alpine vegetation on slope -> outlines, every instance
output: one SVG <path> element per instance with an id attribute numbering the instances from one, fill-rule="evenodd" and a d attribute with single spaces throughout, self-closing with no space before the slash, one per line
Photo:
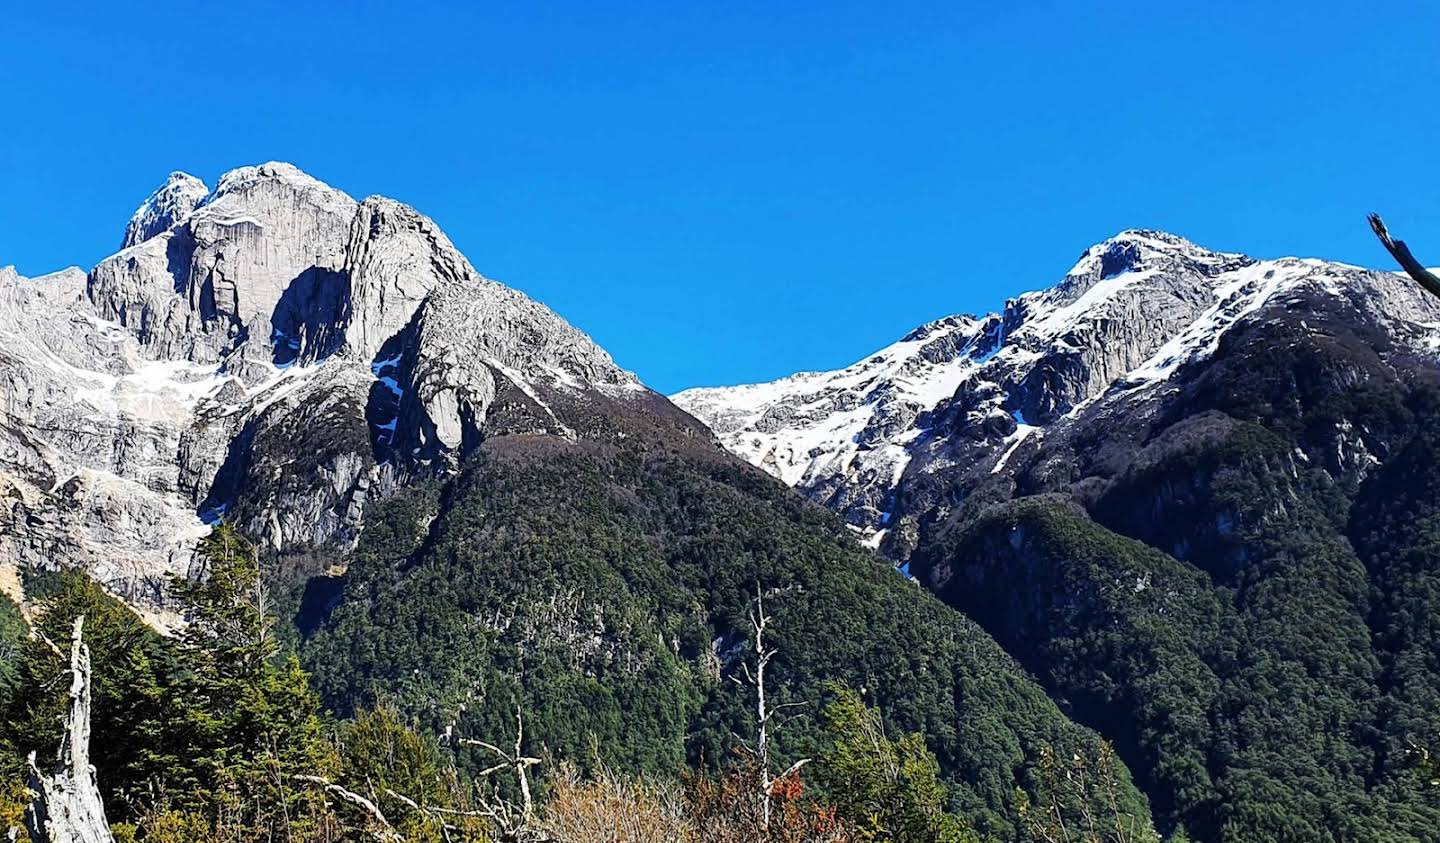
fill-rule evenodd
<path id="1" fill-rule="evenodd" d="M 1060 286 L 1009 303 L 1007 345 L 929 412 L 909 449 L 909 464 L 889 493 L 892 530 L 881 546 L 922 583 L 981 624 L 1037 676 L 1074 717 L 1110 738 L 1149 796 L 1162 829 L 1183 828 L 1198 841 L 1427 840 L 1440 820 L 1440 802 L 1412 768 L 1414 748 L 1440 737 L 1440 670 L 1417 654 L 1434 643 L 1436 557 L 1426 507 L 1436 494 L 1431 444 L 1440 405 L 1440 303 L 1403 276 L 1308 260 L 1261 261 L 1209 252 L 1169 236 L 1129 232 L 1090 250 Z"/>

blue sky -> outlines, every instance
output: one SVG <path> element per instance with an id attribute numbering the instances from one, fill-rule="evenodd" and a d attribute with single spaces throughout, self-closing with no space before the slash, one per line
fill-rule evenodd
<path id="1" fill-rule="evenodd" d="M 1433 265 L 1440 254 L 1440 3 L 1280 3 L 680 3 L 346 4 L 8 4 L 0 8 L 0 258 L 30 275 L 73 263 L 88 267 L 114 249 L 132 208 L 174 168 L 212 182 L 226 168 L 273 159 L 288 160 L 354 195 L 390 194 L 434 217 L 481 271 L 549 303 L 662 392 L 690 385 L 745 382 L 847 363 L 942 314 L 996 309 L 1008 295 L 1053 283 L 1088 245 L 1127 227 L 1162 227 L 1213 247 L 1267 256 L 1316 255 L 1367 265 L 1388 265 L 1362 220 L 1374 208 Z"/>

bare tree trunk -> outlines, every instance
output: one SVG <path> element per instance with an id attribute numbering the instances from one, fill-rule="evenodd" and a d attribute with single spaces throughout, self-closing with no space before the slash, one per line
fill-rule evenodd
<path id="1" fill-rule="evenodd" d="M 460 738 L 459 743 L 482 747 L 500 758 L 498 763 L 476 774 L 477 779 L 505 771 L 514 771 L 522 794 L 522 805 L 516 806 L 496 792 L 493 798 L 481 800 L 480 811 L 471 815 L 487 817 L 496 826 L 497 840 L 516 840 L 529 839 L 533 833 L 534 807 L 527 769 L 541 763 L 541 759 L 523 755 L 524 728 L 523 717 L 517 702 L 516 709 L 517 731 L 513 753 L 508 752 L 491 743 L 471 738 Z"/>
<path id="2" fill-rule="evenodd" d="M 39 771 L 34 751 L 28 758 L 28 785 L 32 794 L 32 801 L 26 813 L 26 823 L 33 843 L 114 843 L 96 780 L 96 773 L 89 760 L 91 689 L 91 664 L 89 651 L 82 639 L 83 615 L 76 618 L 73 628 L 70 656 L 70 703 L 61 744 L 52 773 L 48 775 Z"/>
<path id="3" fill-rule="evenodd" d="M 1428 292 L 1440 298 L 1440 278 L 1423 266 L 1413 255 L 1404 241 L 1392 239 L 1381 217 L 1372 213 L 1368 218 L 1372 229 L 1385 247 L 1410 277 L 1418 283 Z"/>
<path id="4" fill-rule="evenodd" d="M 754 688 L 756 703 L 756 728 L 755 753 L 758 770 L 757 792 L 761 829 L 768 830 L 772 817 L 772 798 L 776 784 L 796 774 L 810 759 L 801 759 L 778 777 L 771 777 L 769 753 L 770 721 L 782 710 L 799 704 L 788 703 L 772 708 L 767 698 L 766 685 L 766 668 L 778 651 L 765 643 L 765 635 L 770 623 L 770 617 L 765 611 L 763 591 L 757 581 L 756 586 L 755 608 L 750 614 L 756 665 L 752 672 L 747 664 L 742 664 L 746 682 Z"/>
<path id="5" fill-rule="evenodd" d="M 756 656 L 756 667 L 753 680 L 756 692 L 757 724 L 756 752 L 759 771 L 759 796 L 762 819 L 762 829 L 768 830 L 771 818 L 771 804 L 770 793 L 772 786 L 769 769 L 768 734 L 768 723 L 770 715 L 767 708 L 765 681 L 765 670 L 775 652 L 765 646 L 764 635 L 769 623 L 769 618 L 764 609 L 763 597 L 757 582 L 756 609 L 751 618 Z"/>

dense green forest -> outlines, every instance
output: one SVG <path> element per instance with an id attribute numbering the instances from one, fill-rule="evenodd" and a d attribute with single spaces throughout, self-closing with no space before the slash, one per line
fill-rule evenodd
<path id="1" fill-rule="evenodd" d="M 190 623 L 167 638 L 80 574 L 34 575 L 25 583 L 33 628 L 10 602 L 0 602 L 4 768 L 0 822 L 23 825 L 27 753 L 44 769 L 57 750 L 67 710 L 65 646 L 77 616 L 94 663 L 91 759 L 115 839 L 152 841 L 253 840 L 817 841 L 1152 840 L 1147 807 L 1104 742 L 1067 721 L 983 632 L 851 545 L 829 517 L 735 464 L 661 466 L 627 455 L 481 454 L 454 484 L 400 493 L 373 520 L 345 581 L 343 601 L 301 643 L 272 613 L 281 604 L 250 544 L 228 527 L 206 539 L 207 579 L 173 585 Z M 754 686 L 746 682 L 769 647 L 770 746 L 758 750 Z M 768 645 L 749 637 L 757 611 L 767 620 Z"/>
<path id="2" fill-rule="evenodd" d="M 789 493 L 764 474 L 730 460 L 669 451 L 578 449 L 533 436 L 482 449 L 451 485 L 398 494 L 372 518 L 346 578 L 343 601 L 306 639 L 300 651 L 326 705 L 342 714 L 385 698 L 435 733 L 492 734 L 504 729 L 516 703 L 532 714 L 533 734 L 556 754 L 579 762 L 659 774 L 682 767 L 711 771 L 724 764 L 753 715 L 747 690 L 731 680 L 744 664 L 750 607 L 758 588 L 774 616 L 773 700 L 798 714 L 776 738 L 776 755 L 787 760 L 818 753 L 826 681 L 841 681 L 883 711 L 889 728 L 923 735 L 951 792 L 949 805 L 984 834 L 1012 840 L 1025 833 L 1016 787 L 1035 792 L 1044 751 L 1097 757 L 1102 746 L 1094 734 L 1076 728 L 983 631 L 854 545 L 835 518 Z M 1117 804 L 1104 810 L 1148 817 L 1144 800 L 1117 769 Z M 462 766 L 475 767 L 485 759 L 461 753 Z"/>
<path id="3" fill-rule="evenodd" d="M 513 794 L 516 782 L 466 776 L 456 768 L 453 749 L 415 731 L 395 708 L 382 704 L 339 720 L 323 711 L 294 655 L 281 652 L 254 556 L 243 540 L 224 528 L 207 542 L 212 576 L 202 585 L 180 585 L 192 622 L 179 637 L 163 638 L 83 575 L 65 574 L 30 584 L 39 596 L 35 632 L 28 637 L 15 605 L 4 601 L 7 684 L 0 702 L 5 724 L 0 821 L 17 829 L 28 802 L 21 759 L 30 751 L 52 755 L 59 743 L 67 706 L 63 642 L 79 616 L 92 660 L 94 681 L 91 756 L 115 839 L 158 841 L 259 840 L 645 840 L 979 841 L 966 819 L 947 810 L 950 800 L 935 760 L 917 733 L 892 742 L 876 713 L 845 687 L 831 686 L 813 766 L 824 788 L 808 790 L 799 773 L 773 775 L 768 821 L 763 821 L 756 784 L 757 756 L 740 754 L 716 776 L 697 775 L 678 767 L 661 777 L 619 773 L 592 753 L 588 774 L 546 750 L 535 760 L 538 805 L 530 809 Z"/>
<path id="4" fill-rule="evenodd" d="M 1148 795 L 1161 830 L 1182 829 L 1201 841 L 1414 841 L 1440 836 L 1440 794 L 1416 768 L 1440 736 L 1440 665 L 1435 619 L 1440 616 L 1440 448 L 1440 389 L 1428 367 L 1411 370 L 1379 357 L 1387 343 L 1352 313 L 1328 314 L 1299 304 L 1292 319 L 1238 327 L 1138 433 L 1111 425 L 1054 445 L 1078 456 L 1066 474 L 1043 452 L 1017 485 L 1031 494 L 966 512 L 931 532 L 911 568 L 953 605 L 977 620 L 1034 673 L 1073 717 L 1109 737 Z"/>

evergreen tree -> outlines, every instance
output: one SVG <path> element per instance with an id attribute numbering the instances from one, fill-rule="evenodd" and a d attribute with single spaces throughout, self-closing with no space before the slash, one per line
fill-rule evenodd
<path id="1" fill-rule="evenodd" d="M 27 626 L 18 606 L 8 596 L 0 595 L 0 705 L 4 705 L 13 694 L 16 684 L 16 667 L 27 632 Z"/>
<path id="2" fill-rule="evenodd" d="M 346 788 L 369 797 L 409 840 L 429 839 L 439 833 L 437 818 L 445 815 L 433 810 L 427 814 L 425 809 L 455 810 L 451 794 L 454 782 L 434 740 L 425 738 L 407 726 L 393 707 L 382 704 L 372 711 L 361 712 L 354 720 L 343 725 L 340 731 L 340 747 L 343 763 L 341 782 Z"/>
<path id="3" fill-rule="evenodd" d="M 99 782 L 108 805 L 120 806 L 136 802 L 152 781 L 167 775 L 172 733 L 157 727 L 174 697 L 176 665 L 163 640 L 129 609 L 82 574 L 60 574 L 38 605 L 36 635 L 19 645 L 15 666 L 15 684 L 26 692 L 13 694 L 6 704 L 3 715 L 8 764 L 16 771 L 22 759 L 34 750 L 40 758 L 52 755 L 59 743 L 68 683 L 61 680 L 69 664 L 63 650 L 76 617 L 85 615 L 85 641 L 91 653 L 93 675 L 91 759 L 108 774 Z"/>
<path id="4" fill-rule="evenodd" d="M 219 526 L 199 547 L 208 570 L 202 582 L 176 582 L 174 590 L 187 604 L 189 622 L 176 644 L 187 673 L 165 728 L 188 737 L 185 756 L 171 756 L 172 774 L 166 805 L 179 810 L 201 812 L 211 823 L 269 830 L 283 829 L 287 837 L 327 822 L 324 794 L 301 777 L 330 780 L 339 770 L 339 757 L 327 738 L 327 728 L 308 678 L 293 655 L 281 658 L 264 582 L 254 548 L 227 525 Z"/>
<path id="5" fill-rule="evenodd" d="M 835 699 L 826 707 L 823 720 L 831 742 L 815 769 L 818 781 L 828 790 L 840 817 L 855 826 L 865 839 L 879 843 L 971 843 L 978 840 L 964 820 L 946 810 L 949 795 L 940 780 L 938 763 L 917 732 L 893 742 L 885 733 L 879 712 L 865 706 L 855 691 L 832 684 Z"/>

